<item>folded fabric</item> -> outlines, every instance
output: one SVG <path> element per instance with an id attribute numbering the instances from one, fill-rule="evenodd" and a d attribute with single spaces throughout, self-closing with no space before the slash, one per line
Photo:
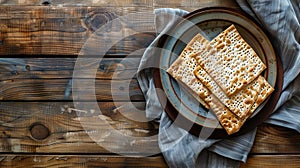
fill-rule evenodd
<path id="1" fill-rule="evenodd" d="M 137 76 L 141 89 L 145 97 L 146 103 L 146 117 L 154 119 L 158 119 L 160 123 L 158 139 L 159 146 L 169 167 L 239 167 L 240 160 L 245 162 L 253 144 L 256 133 L 255 129 L 246 134 L 237 137 L 226 139 L 208 139 L 201 137 L 196 137 L 172 123 L 172 122 L 166 114 L 156 96 L 156 92 L 161 91 L 155 88 L 153 78 L 153 66 L 160 55 L 160 50 L 155 47 L 162 36 L 170 30 L 173 23 L 189 12 L 179 9 L 174 9 L 164 8 L 155 10 L 155 21 L 157 34 L 156 38 L 145 51 L 140 63 Z M 236 0 L 243 10 L 249 14 L 265 28 L 268 32 L 277 52 L 283 63 L 284 69 L 284 82 L 283 91 L 276 107 L 276 111 L 266 122 L 294 129 L 300 132 L 300 79 L 299 74 L 300 68 L 300 31 L 299 20 L 300 16 L 299 4 L 299 0 L 281 1 L 266 0 L 262 1 L 258 0 Z"/>
<path id="2" fill-rule="evenodd" d="M 284 72 L 283 87 L 283 91 L 275 109 L 276 111 L 265 122 L 289 128 L 294 129 L 300 132 L 300 75 L 299 77 L 300 69 L 300 0 L 272 1 L 274 0 L 237 0 L 237 2 L 243 10 L 249 14 L 259 22 L 269 34 L 274 47 L 283 64 Z"/>

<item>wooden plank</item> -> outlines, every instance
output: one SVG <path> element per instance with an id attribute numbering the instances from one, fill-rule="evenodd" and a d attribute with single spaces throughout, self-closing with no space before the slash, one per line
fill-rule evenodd
<path id="1" fill-rule="evenodd" d="M 6 58 L 2 58 L 0 61 L 0 66 L 2 70 L 0 73 L 0 87 L 1 91 L 0 100 L 57 100 L 72 100 L 72 79 L 74 70 L 74 66 L 77 60 L 76 58 Z M 140 58 L 105 58 L 99 63 L 93 59 L 87 59 L 86 57 L 85 62 L 80 64 L 80 73 L 76 73 L 76 81 L 81 82 L 83 86 L 78 88 L 74 87 L 78 91 L 96 91 L 96 99 L 102 101 L 137 100 L 139 101 L 144 99 L 135 76 Z M 93 100 L 92 94 L 86 93 L 81 95 L 81 100 Z M 97 68 L 96 76 L 90 75 L 90 67 L 94 66 Z M 96 89 L 94 89 L 90 83 L 91 79 L 95 79 L 95 85 Z"/>
<path id="2" fill-rule="evenodd" d="M 80 167 L 84 168 L 87 167 L 167 167 L 163 157 L 162 156 L 146 157 L 131 157 L 104 155 L 15 155 L 12 154 L 8 155 L 0 155 L 1 159 L 0 166 L 3 167 L 42 167 Z M 242 163 L 240 167 L 244 168 L 279 167 L 277 168 L 286 167 L 298 167 L 299 165 L 300 155 L 251 155 L 248 160 L 246 164 Z"/>
<path id="3" fill-rule="evenodd" d="M 11 79 L 0 81 L 0 100 L 10 101 L 15 100 L 37 101 L 46 100 L 67 100 L 72 101 L 73 99 L 82 100 L 94 100 L 94 95 L 98 101 L 112 101 L 110 100 L 119 101 L 141 101 L 145 99 L 139 87 L 138 83 L 136 79 L 128 80 L 108 80 L 95 80 L 95 84 L 94 82 L 88 79 L 77 79 L 76 82 L 77 86 L 72 86 L 72 79 Z M 77 95 L 81 97 L 72 98 L 73 94 L 74 95 L 75 96 Z M 92 93 L 95 92 L 95 95 Z"/>
<path id="4" fill-rule="evenodd" d="M 101 167 L 136 167 L 163 168 L 167 166 L 162 156 L 148 157 L 133 157 L 102 155 L 4 155 L 0 156 L 0 160 L 1 158 L 0 165 L 2 167 L 12 167 L 16 168 L 31 167 L 47 168 L 66 167 L 78 167 L 82 168 Z"/>
<path id="5" fill-rule="evenodd" d="M 61 79 L 66 78 L 70 79 L 73 78 L 74 67 L 78 58 L 0 58 L 0 81 L 4 80 L 13 79 L 54 79 L 52 78 Z M 132 79 L 137 71 L 140 60 L 140 58 L 128 58 L 104 58 L 100 61 L 97 59 L 90 59 L 90 61 L 85 61 L 86 65 L 81 63 L 81 73 L 75 76 L 81 78 L 88 78 L 91 67 L 98 67 L 96 74 L 95 79 L 117 80 L 124 79 Z"/>
<path id="6" fill-rule="evenodd" d="M 113 55 L 116 54 L 123 54 L 127 55 L 138 49 L 147 47 L 155 37 L 154 19 L 153 10 L 155 8 L 169 7 L 173 8 L 177 7 L 191 11 L 200 8 L 211 6 L 228 6 L 237 8 L 235 1 L 210 0 L 195 2 L 197 1 L 176 1 L 172 0 L 162 1 L 134 1 L 130 0 L 114 2 L 120 6 L 117 8 L 110 5 L 115 3 L 107 3 L 104 1 L 92 1 L 98 3 L 98 7 L 84 7 L 42 6 L 0 6 L 0 55 L 22 54 L 35 55 L 45 54 L 46 55 L 78 55 L 84 44 L 94 31 L 104 25 L 107 30 L 106 35 L 101 34 L 98 38 L 97 45 L 91 47 L 97 50 L 96 54 L 100 52 Z M 113 47 L 108 52 L 102 51 L 101 47 L 105 46 L 110 42 L 115 40 L 120 42 Z M 112 24 L 106 24 L 110 21 L 121 16 L 125 17 Z M 2 3 L 8 3 L 13 4 L 17 1 L 4 1 Z M 59 4 L 65 3 L 68 1 L 55 1 Z M 23 3 L 26 1 L 18 1 L 18 3 Z M 120 41 L 120 36 L 125 38 Z M 35 4 L 36 0 L 31 3 Z"/>
<path id="7" fill-rule="evenodd" d="M 300 155 L 298 154 L 296 155 L 251 155 L 249 156 L 247 161 L 245 164 L 241 164 L 240 168 L 260 168 L 265 167 L 280 168 L 285 167 L 294 168 L 299 167 L 300 163 Z"/>
<path id="8" fill-rule="evenodd" d="M 155 37 L 154 20 L 153 9 L 145 7 L 126 7 L 122 8 L 108 7 L 57 7 L 51 6 L 47 7 L 11 6 L 0 6 L 0 55 L 14 55 L 18 54 L 37 55 L 78 55 L 82 48 L 86 46 L 86 42 L 89 41 L 93 33 L 98 32 L 93 37 L 98 40 L 89 43 L 90 47 L 96 50 L 95 54 L 127 55 L 141 48 L 145 48 L 152 42 Z M 97 29 L 103 28 L 101 34 Z"/>
<path id="9" fill-rule="evenodd" d="M 97 120 L 99 114 L 96 110 L 97 106 L 88 106 L 85 113 L 79 109 L 74 107 L 73 103 L 68 102 L 0 102 L 0 117 L 1 121 L 0 130 L 1 134 L 0 151 L 5 152 L 50 152 L 57 153 L 61 152 L 72 153 L 80 152 L 85 153 L 103 153 L 107 151 L 96 144 L 89 135 L 95 136 L 98 134 L 104 134 L 107 130 L 107 126 Z M 153 122 L 137 122 L 139 121 L 146 121 L 145 114 L 145 102 L 133 102 L 133 106 L 128 102 L 99 102 L 98 104 L 104 117 L 115 129 L 120 130 L 128 135 L 132 135 L 142 137 L 156 135 L 158 132 L 158 125 Z M 284 153 L 289 154 L 294 153 L 299 155 L 300 151 L 299 145 L 300 143 L 299 135 L 292 130 L 282 128 L 281 131 L 272 131 L 270 134 L 270 130 L 277 130 L 281 128 L 270 125 L 262 125 L 259 129 L 253 149 L 252 154 L 258 153 L 263 154 Z M 29 128 L 36 123 L 40 123 L 46 126 L 50 130 L 50 135 L 47 139 L 40 141 L 33 139 Z M 119 151 L 124 151 L 128 148 L 121 139 L 110 139 L 113 137 L 106 137 L 102 143 L 105 146 L 118 148 Z M 141 139 L 139 143 L 147 148 L 148 146 L 157 147 L 157 141 L 147 141 L 146 139 L 144 143 Z M 132 118 L 139 118 L 136 121 Z M 277 148 L 275 152 L 274 148 Z M 84 114 L 85 116 L 79 115 Z"/>
<path id="10" fill-rule="evenodd" d="M 165 1 L 158 0 L 154 0 L 154 7 L 157 8 L 164 8 L 172 6 L 174 8 L 178 8 L 186 10 L 192 12 L 190 11 L 196 10 L 200 8 L 213 7 L 221 7 L 219 6 L 225 7 L 229 7 L 237 9 L 239 9 L 238 4 L 233 0 L 225 0 L 227 1 L 221 0 L 206 0 L 202 1 L 186 0 L 163 0 Z"/>
<path id="11" fill-rule="evenodd" d="M 162 156 L 146 157 L 131 157 L 104 155 L 15 155 L 9 154 L 11 155 L 0 155 L 1 159 L 0 166 L 7 167 L 45 167 L 83 167 L 81 168 L 90 167 L 167 167 L 167 166 Z M 247 163 L 242 163 L 240 167 L 243 168 L 250 168 L 273 167 L 277 168 L 286 167 L 298 167 L 299 165 L 300 155 L 252 155 L 248 157 Z"/>
<path id="12" fill-rule="evenodd" d="M 139 12 L 148 12 L 153 13 L 153 9 L 146 6 L 135 6 L 137 7 L 127 6 L 118 8 L 106 6 L 93 7 L 87 6 L 88 7 L 82 6 L 73 7 L 53 6 L 23 6 L 19 5 L 15 6 L 6 5 L 2 5 L 0 8 L 1 13 L 0 14 L 0 19 L 4 21 L 8 19 L 23 19 L 29 21 L 24 23 L 36 23 L 29 20 L 30 19 L 51 19 L 67 19 L 91 19 L 91 16 L 98 14 L 100 15 L 103 14 L 106 16 L 104 22 L 99 23 L 105 23 L 105 21 L 110 21 L 118 16 L 130 15 L 131 17 L 135 15 L 138 17 L 134 18 L 127 18 L 129 22 L 130 21 L 137 21 L 134 23 L 141 25 L 141 20 L 139 20 L 141 16 Z M 148 19 L 143 21 L 142 23 L 145 27 L 149 24 L 155 22 L 152 20 L 147 20 L 153 18 L 154 14 L 149 16 L 144 16 L 144 19 Z M 152 29 L 154 25 L 148 28 Z M 17 21 L 13 21 L 13 23 L 17 23 Z M 57 22 L 52 24 L 57 25 Z M 32 26 L 33 29 L 36 26 Z M 45 25 L 47 24 L 45 21 Z M 135 14 L 131 15 L 130 14 Z M 57 20 L 60 21 L 62 20 Z"/>
<path id="13" fill-rule="evenodd" d="M 231 0 L 226 0 L 229 2 L 225 2 L 221 0 L 206 0 L 202 1 L 182 0 L 176 0 L 178 1 L 172 0 L 163 1 L 159 0 L 141 0 L 137 1 L 131 0 L 116 0 L 112 1 L 106 0 L 84 0 L 86 1 L 78 0 L 69 1 L 67 0 L 15 0 L 1 0 L 0 4 L 5 5 L 33 5 L 37 6 L 39 5 L 43 5 L 43 1 L 44 2 L 49 2 L 44 4 L 45 5 L 60 6 L 102 6 L 109 7 L 113 6 L 120 7 L 137 6 L 142 7 L 140 6 L 158 7 L 161 5 L 168 7 L 191 7 L 198 8 L 203 6 L 224 5 L 230 4 L 231 5 L 233 1 Z"/>
<path id="14" fill-rule="evenodd" d="M 251 153 L 279 153 L 283 154 L 285 153 L 289 154 L 294 153 L 300 153 L 300 135 L 297 131 L 290 129 L 282 127 L 272 125 L 268 124 L 263 124 L 263 125 L 259 127 L 255 141 L 254 145 L 251 151 Z"/>
<path id="15" fill-rule="evenodd" d="M 145 102 L 137 102 L 132 104 L 127 102 L 113 103 L 115 102 L 104 102 L 96 104 L 87 103 L 88 108 L 78 108 L 71 103 L 63 102 L 0 102 L 0 133 L 0 152 L 12 152 L 23 153 L 27 152 L 32 153 L 96 153 L 121 153 L 140 156 L 149 153 L 155 154 L 159 153 L 157 139 L 158 125 L 154 122 L 146 122 L 145 114 L 144 110 L 145 106 Z M 122 136 L 117 136 L 112 130 L 117 130 Z M 136 138 L 130 139 L 124 136 L 134 137 Z M 101 108 L 101 113 L 96 109 Z M 109 124 L 112 128 L 108 128 Z M 43 135 L 47 136 L 41 137 Z"/>
<path id="16" fill-rule="evenodd" d="M 1 0 L 0 3 L 2 5 L 30 5 L 35 6 L 42 5 L 61 6 L 100 6 L 119 7 L 138 6 L 152 6 L 153 4 L 153 0 L 141 0 L 137 1 L 133 0 L 113 0 L 115 1 L 107 0 L 71 0 L 73 1 L 65 0 Z"/>

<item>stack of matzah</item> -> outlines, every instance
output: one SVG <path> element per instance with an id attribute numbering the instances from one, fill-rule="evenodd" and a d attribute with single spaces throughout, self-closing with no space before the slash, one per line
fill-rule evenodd
<path id="1" fill-rule="evenodd" d="M 232 134 L 238 131 L 246 120 L 255 110 L 274 90 L 261 74 L 266 68 L 266 67 L 251 47 L 242 38 L 235 27 L 232 25 L 210 41 L 207 40 L 199 34 L 194 37 L 187 45 L 181 54 L 173 64 L 168 68 L 167 72 L 177 80 L 182 83 L 190 90 L 192 95 L 198 99 L 205 107 L 213 110 L 221 124 L 228 134 Z"/>

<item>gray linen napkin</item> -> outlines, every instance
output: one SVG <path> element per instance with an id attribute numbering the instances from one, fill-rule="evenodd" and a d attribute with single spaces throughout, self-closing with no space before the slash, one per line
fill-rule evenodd
<path id="1" fill-rule="evenodd" d="M 283 63 L 284 70 L 283 91 L 275 109 L 276 111 L 271 115 L 269 119 L 265 122 L 289 128 L 294 129 L 300 132 L 300 75 L 299 77 L 300 68 L 300 0 L 237 0 L 237 2 L 243 10 L 253 17 L 267 30 L 270 35 L 271 41 Z"/>
<path id="2" fill-rule="evenodd" d="M 146 50 L 141 61 L 137 77 L 147 103 L 146 110 L 147 117 L 156 118 L 160 117 L 159 138 L 159 146 L 167 162 L 170 167 L 239 167 L 239 161 L 245 162 L 248 154 L 253 144 L 256 132 L 255 130 L 239 137 L 221 140 L 206 140 L 191 135 L 182 129 L 173 124 L 164 112 L 156 97 L 156 90 L 153 83 L 153 78 L 152 69 L 148 68 L 147 63 L 152 64 L 159 55 L 156 50 L 152 48 L 166 31 L 170 29 L 173 22 L 179 19 L 179 16 L 185 15 L 188 12 L 178 9 L 157 9 L 155 12 L 156 17 L 155 21 L 158 34 L 157 38 L 153 42 Z M 300 79 L 299 75 L 300 69 L 300 0 L 288 0 L 284 1 L 278 0 L 237 0 L 237 2 L 244 11 L 249 14 L 267 30 L 270 36 L 271 41 L 283 63 L 284 70 L 283 91 L 274 112 L 266 122 L 300 131 Z"/>

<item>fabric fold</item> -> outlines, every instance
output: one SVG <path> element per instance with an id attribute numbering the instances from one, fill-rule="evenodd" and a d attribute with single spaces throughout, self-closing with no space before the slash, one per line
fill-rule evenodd
<path id="1" fill-rule="evenodd" d="M 274 111 L 276 111 L 264 122 L 272 124 L 297 130 L 299 133 L 300 109 L 300 103 L 299 99 L 300 93 L 300 39 L 300 0 L 273 1 L 271 0 L 237 0 L 237 2 L 243 10 L 247 12 L 252 11 L 250 15 L 258 20 L 270 36 L 273 45 L 278 55 L 282 62 L 284 70 L 283 86 L 283 90 Z"/>

